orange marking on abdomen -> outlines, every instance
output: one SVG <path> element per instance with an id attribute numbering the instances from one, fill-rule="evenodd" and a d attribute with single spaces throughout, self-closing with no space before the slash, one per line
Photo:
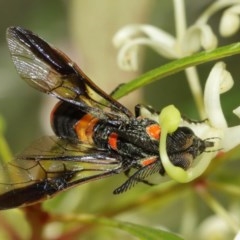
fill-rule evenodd
<path id="1" fill-rule="evenodd" d="M 147 166 L 155 162 L 156 162 L 157 158 L 154 156 L 155 157 L 150 157 L 142 160 L 141 163 L 142 166 Z"/>
<path id="2" fill-rule="evenodd" d="M 108 138 L 108 143 L 110 147 L 114 150 L 117 150 L 117 143 L 118 137 L 117 133 L 114 132 L 110 134 Z"/>
<path id="3" fill-rule="evenodd" d="M 151 124 L 153 125 L 149 125 L 146 129 L 147 132 L 150 137 L 155 139 L 158 140 L 160 139 L 160 133 L 161 129 L 159 125 L 157 124 Z"/>
<path id="4" fill-rule="evenodd" d="M 90 114 L 85 114 L 75 125 L 75 130 L 80 141 L 91 144 L 95 143 L 93 141 L 93 131 L 96 124 L 99 120 L 99 119 L 95 117 Z"/>

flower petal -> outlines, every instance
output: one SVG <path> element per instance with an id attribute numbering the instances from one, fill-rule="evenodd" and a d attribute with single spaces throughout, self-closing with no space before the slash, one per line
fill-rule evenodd
<path id="1" fill-rule="evenodd" d="M 158 41 L 154 41 L 147 38 L 137 38 L 133 40 L 130 40 L 123 45 L 120 49 L 118 53 L 118 58 L 117 56 L 119 66 L 123 69 L 126 70 L 137 70 L 138 65 L 138 47 L 141 45 L 145 45 L 150 47 L 160 54 L 160 55 L 164 56 L 168 58 L 175 58 L 177 57 L 176 52 L 173 47 L 169 48 L 164 44 L 159 44 L 159 42 Z"/>
<path id="2" fill-rule="evenodd" d="M 240 4 L 238 4 L 234 6 L 230 8 L 229 8 L 224 12 L 220 21 L 220 25 L 219 30 L 221 35 L 226 37 L 231 36 L 237 32 L 240 26 L 240 20 L 239 16 L 240 12 Z"/>
<path id="3" fill-rule="evenodd" d="M 197 236 L 202 240 L 207 240 L 205 239 L 212 240 L 216 239 L 220 240 L 223 240 L 230 239 L 231 234 L 231 230 L 226 222 L 222 218 L 217 215 L 212 215 L 208 217 L 198 226 L 198 228 L 196 232 Z"/>
<path id="4" fill-rule="evenodd" d="M 136 70 L 138 66 L 137 67 L 138 58 L 137 60 L 138 46 L 141 45 L 145 45 L 150 47 L 163 56 L 167 58 L 177 58 L 178 54 L 175 48 L 175 39 L 169 34 L 162 30 L 157 28 L 150 25 L 131 25 L 124 28 L 117 32 L 113 39 L 113 42 L 116 47 L 120 48 L 118 55 L 118 63 L 121 68 L 125 70 Z"/>
<path id="5" fill-rule="evenodd" d="M 206 50 L 211 50 L 217 47 L 217 39 L 215 35 L 209 26 L 205 24 L 195 24 L 188 29 L 184 38 L 182 42 L 182 49 L 185 54 L 186 55 L 190 55 L 195 52 L 199 51 L 201 47 Z"/>
<path id="6" fill-rule="evenodd" d="M 210 123 L 212 127 L 218 128 L 221 129 L 227 128 L 227 123 L 222 110 L 220 100 L 220 94 L 229 90 L 233 85 L 233 80 L 230 73 L 225 69 L 225 64 L 222 62 L 218 62 L 220 63 L 215 64 L 213 68 L 210 73 L 205 86 L 204 96 L 204 100 L 205 108 Z"/>
<path id="7" fill-rule="evenodd" d="M 138 49 L 137 51 L 138 46 L 133 44 L 132 44 L 129 43 L 120 48 L 120 49 L 117 56 L 117 62 L 120 68 L 127 71 L 136 71 L 138 68 Z"/>
<path id="8" fill-rule="evenodd" d="M 222 140 L 222 145 L 223 151 L 228 151 L 232 149 L 238 145 L 240 145 L 240 125 L 232 127 L 231 127 L 224 129 L 224 138 Z"/>
<path id="9" fill-rule="evenodd" d="M 123 28 L 116 33 L 113 39 L 113 43 L 116 47 L 120 47 L 130 40 L 138 38 L 140 36 L 144 36 L 148 39 L 150 39 L 164 44 L 169 47 L 171 47 L 175 44 L 175 40 L 171 35 L 164 31 L 160 29 L 150 25 L 141 25 L 135 24 L 137 25 L 129 25 Z"/>

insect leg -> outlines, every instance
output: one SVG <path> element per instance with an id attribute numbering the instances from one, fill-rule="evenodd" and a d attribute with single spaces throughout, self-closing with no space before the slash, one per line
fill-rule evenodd
<path id="1" fill-rule="evenodd" d="M 120 187 L 116 188 L 113 192 L 115 194 L 119 194 L 124 192 L 128 190 L 134 186 L 139 182 L 141 182 L 150 185 L 155 185 L 153 184 L 148 182 L 145 178 L 153 174 L 158 172 L 162 172 L 163 168 L 163 167 L 160 161 L 155 161 L 150 164 L 145 166 L 141 168 L 131 176 L 130 176 L 128 180 L 123 183 Z"/>

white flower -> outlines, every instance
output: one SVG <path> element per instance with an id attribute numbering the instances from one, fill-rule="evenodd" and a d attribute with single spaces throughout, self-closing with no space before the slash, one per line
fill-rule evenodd
<path id="1" fill-rule="evenodd" d="M 222 18 L 221 18 L 219 30 L 221 35 L 227 37 L 232 35 L 236 33 L 240 26 L 240 20 L 239 16 L 240 12 L 240 4 L 239 4 L 227 9 L 223 14 Z"/>
<path id="2" fill-rule="evenodd" d="M 138 70 L 138 57 L 139 47 L 144 45 L 150 47 L 163 57 L 170 59 L 176 59 L 185 57 L 193 54 L 201 50 L 205 50 L 207 51 L 215 49 L 218 43 L 218 40 L 214 32 L 208 23 L 210 18 L 219 11 L 224 10 L 220 23 L 220 34 L 223 36 L 229 36 L 237 32 L 240 26 L 240 0 L 221 0 L 215 1 L 205 9 L 201 15 L 197 18 L 196 22 L 187 28 L 186 23 L 184 0 L 175 0 L 173 3 L 175 15 L 176 33 L 176 37 L 163 30 L 150 25 L 142 25 L 140 24 L 130 25 L 123 28 L 116 34 L 113 40 L 114 45 L 119 49 L 117 60 L 118 64 L 123 70 L 132 71 Z M 202 94 L 201 86 L 197 72 L 196 67 L 186 68 L 185 71 L 189 86 L 191 91 L 200 116 L 202 119 L 206 118 L 206 114 L 203 109 Z"/>
<path id="3" fill-rule="evenodd" d="M 217 201 L 213 200 L 214 204 L 220 205 L 219 206 L 215 208 L 215 214 L 210 216 L 203 220 L 203 222 L 198 226 L 197 227 L 197 235 L 198 235 L 200 239 L 210 239 L 208 240 L 215 239 L 220 239 L 218 240 L 224 239 L 222 240 L 229 239 L 240 240 L 239 217 L 239 205 L 236 201 L 236 203 L 232 203 L 228 208 L 228 209 L 223 208 Z M 196 230 L 195 228 L 194 234 L 196 234 Z"/>
<path id="4" fill-rule="evenodd" d="M 173 36 L 165 31 L 156 27 L 149 25 L 142 25 L 138 24 L 126 26 L 117 32 L 113 39 L 113 43 L 119 50 L 117 61 L 120 67 L 125 70 L 136 70 L 138 66 L 138 51 L 139 46 L 145 45 L 151 48 L 164 57 L 170 59 L 176 59 L 190 55 L 202 49 L 205 50 L 211 50 L 217 47 L 218 40 L 210 25 L 208 23 L 209 19 L 215 14 L 223 9 L 225 9 L 220 21 L 219 31 L 222 36 L 232 36 L 240 27 L 240 0 L 219 0 L 212 3 L 198 18 L 195 23 L 186 28 L 185 23 L 184 14 L 178 9 L 183 9 L 184 6 L 179 7 L 177 4 L 183 5 L 183 1 L 174 1 L 174 5 L 176 14 L 175 19 L 177 31 L 177 36 Z"/>
<path id="5" fill-rule="evenodd" d="M 195 24 L 188 28 L 185 35 L 182 40 L 181 45 L 182 52 L 183 52 L 185 56 L 190 55 L 198 51 L 202 48 L 205 50 L 212 50 L 216 48 L 217 46 L 217 39 L 210 26 L 206 24 Z"/>
<path id="6" fill-rule="evenodd" d="M 138 48 L 141 45 L 146 45 L 152 48 L 157 52 L 162 55 L 169 58 L 178 58 L 178 54 L 175 48 L 175 41 L 174 37 L 162 30 L 150 25 L 130 25 L 123 28 L 114 36 L 113 41 L 114 45 L 118 48 L 120 48 L 118 55 L 118 59 L 117 60 L 120 67 L 125 70 L 137 70 Z"/>
<path id="7" fill-rule="evenodd" d="M 240 144 L 240 125 L 229 127 L 228 125 L 221 107 L 220 98 L 220 94 L 221 94 L 231 89 L 234 83 L 230 73 L 225 69 L 225 63 L 220 62 L 215 65 L 210 73 L 205 86 L 204 97 L 205 108 L 209 122 L 210 126 L 215 129 L 222 132 L 220 136 L 222 135 L 221 145 L 220 147 L 223 151 L 227 152 L 235 147 Z M 239 108 L 238 108 L 234 110 L 233 109 L 233 113 L 239 116 Z"/>
<path id="8" fill-rule="evenodd" d="M 163 56 L 170 59 L 175 59 L 184 57 L 192 54 L 202 49 L 207 50 L 211 50 L 217 47 L 217 38 L 208 23 L 209 19 L 220 10 L 224 9 L 220 25 L 220 33 L 224 36 L 228 36 L 234 33 L 239 29 L 240 23 L 239 17 L 240 13 L 240 0 L 219 0 L 212 3 L 202 14 L 195 23 L 188 28 L 186 28 L 184 12 L 184 1 L 174 1 L 176 29 L 177 36 L 175 37 L 164 31 L 150 25 L 131 25 L 123 28 L 116 34 L 113 40 L 115 46 L 119 48 L 118 61 L 120 67 L 126 70 L 136 70 L 138 61 L 138 49 L 140 45 L 145 45 L 150 47 Z M 165 143 L 167 134 L 171 132 L 166 124 L 165 133 L 161 135 L 160 148 L 160 154 L 165 170 L 171 177 L 180 182 L 187 182 L 192 180 L 201 175 L 215 156 L 219 150 L 226 152 L 240 144 L 240 126 L 229 127 L 221 107 L 220 99 L 220 95 L 230 89 L 233 85 L 233 81 L 230 73 L 226 71 L 224 63 L 217 63 L 213 68 L 207 80 L 203 98 L 197 74 L 194 67 L 186 69 L 187 77 L 198 109 L 201 116 L 208 120 L 198 124 L 186 121 L 183 118 L 178 126 L 186 126 L 191 128 L 196 135 L 202 139 L 210 138 L 214 139 L 214 149 L 200 155 L 195 161 L 198 163 L 186 171 L 178 167 L 172 165 L 167 155 Z M 233 111 L 236 115 L 240 117 L 240 107 Z M 160 117 L 160 126 L 162 120 L 167 116 Z M 157 122 L 159 116 L 153 116 Z M 175 122 L 174 128 L 178 127 Z"/>
<path id="9" fill-rule="evenodd" d="M 240 144 L 240 125 L 229 127 L 226 120 L 221 106 L 220 95 L 231 89 L 234 83 L 231 75 L 225 68 L 225 64 L 222 62 L 218 62 L 213 67 L 206 81 L 204 93 L 204 109 L 207 115 L 207 119 L 202 122 L 195 122 L 182 119 L 178 110 L 171 105 L 162 110 L 159 117 L 156 113 L 151 115 L 149 112 L 143 112 L 142 115 L 152 119 L 161 125 L 160 156 L 165 169 L 168 175 L 173 179 L 179 182 L 189 182 L 200 176 L 206 169 L 219 151 L 227 153 L 229 151 Z M 211 139 L 214 143 L 214 147 L 203 153 L 194 160 L 194 165 L 186 171 L 173 165 L 169 159 L 166 150 L 166 138 L 168 133 L 172 133 L 179 127 L 184 127 L 182 126 L 191 128 L 195 135 L 202 139 Z M 240 117 L 240 106 L 233 110 L 233 113 Z"/>
<path id="10" fill-rule="evenodd" d="M 173 179 L 179 182 L 188 182 L 200 176 L 206 169 L 212 160 L 217 154 L 219 150 L 226 152 L 240 144 L 240 125 L 229 127 L 223 113 L 220 101 L 220 94 L 221 94 L 229 90 L 233 85 L 233 80 L 230 73 L 225 69 L 225 65 L 223 62 L 219 62 L 213 67 L 206 82 L 204 94 L 204 98 L 205 110 L 207 114 L 207 120 L 199 123 L 190 122 L 183 119 L 178 121 L 180 118 L 178 113 L 175 114 L 172 110 L 168 112 L 164 110 L 160 115 L 160 124 L 162 128 L 160 146 L 160 156 L 167 174 Z M 173 165 L 169 159 L 166 150 L 166 139 L 167 133 L 170 133 L 176 130 L 180 126 L 185 126 L 191 128 L 196 135 L 202 139 L 212 139 L 214 142 L 214 148 L 203 153 L 194 160 L 195 164 L 186 171 Z M 171 118 L 173 118 L 175 122 L 172 124 L 169 123 Z M 239 114 L 239 107 L 233 112 Z M 171 129 L 174 124 L 175 129 Z M 156 115 L 153 119 L 157 120 Z"/>
<path id="11" fill-rule="evenodd" d="M 212 215 L 203 221 L 200 225 L 197 230 L 197 234 L 201 240 L 206 240 L 204 239 L 213 240 L 217 239 L 220 240 L 233 239 L 233 234 L 231 231 L 231 230 L 225 220 L 216 215 Z"/>
<path id="12" fill-rule="evenodd" d="M 150 25 L 130 25 L 123 28 L 114 36 L 113 41 L 114 45 L 119 49 L 118 56 L 117 60 L 120 67 L 125 70 L 136 70 L 138 61 L 138 46 L 145 45 L 150 47 L 165 58 L 174 59 L 180 58 L 191 54 L 197 51 L 202 47 L 206 50 L 211 50 L 217 46 L 217 40 L 211 29 L 208 25 L 199 24 L 189 28 L 185 35 L 183 39 L 177 39 L 173 36 L 166 32 L 160 29 Z"/>

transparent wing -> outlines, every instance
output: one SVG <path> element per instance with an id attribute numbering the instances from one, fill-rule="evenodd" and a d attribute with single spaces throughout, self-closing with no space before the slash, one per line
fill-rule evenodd
<path id="1" fill-rule="evenodd" d="M 17 156 L 13 161 L 0 164 L 0 209 L 12 208 L 41 201 L 63 190 L 82 183 L 112 175 L 122 171 L 121 160 L 118 155 L 114 155 L 100 149 L 94 149 L 93 147 L 86 145 L 71 143 L 63 139 L 60 139 L 56 137 L 43 137 L 36 141 L 20 155 Z"/>
<path id="2" fill-rule="evenodd" d="M 75 63 L 62 52 L 52 47 L 43 40 L 31 32 L 20 27 L 11 27 L 7 29 L 7 40 L 12 59 L 19 74 L 27 83 L 38 90 L 48 94 L 50 94 L 62 100 L 83 108 L 94 115 L 99 118 L 106 118 L 108 114 L 111 116 L 116 118 L 127 119 L 132 116 L 132 113 L 122 105 L 104 92 L 91 81 L 79 68 Z M 101 108 L 106 107 L 104 111 Z"/>

